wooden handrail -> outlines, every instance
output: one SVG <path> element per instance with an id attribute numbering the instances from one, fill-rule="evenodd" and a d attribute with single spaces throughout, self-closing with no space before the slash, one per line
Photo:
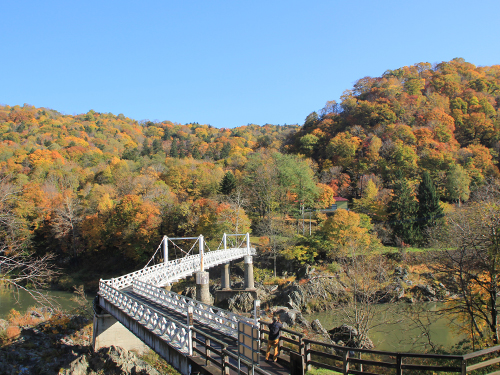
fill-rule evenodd
<path id="1" fill-rule="evenodd" d="M 463 355 L 463 359 L 466 360 L 478 357 L 484 355 L 492 353 L 498 351 L 500 351 L 500 345 L 498 345 L 493 347 L 470 353 Z"/>

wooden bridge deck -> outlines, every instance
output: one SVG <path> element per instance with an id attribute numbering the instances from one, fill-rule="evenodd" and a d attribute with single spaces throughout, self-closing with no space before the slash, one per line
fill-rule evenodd
<path id="1" fill-rule="evenodd" d="M 185 323 L 187 319 L 186 315 L 147 299 L 132 291 L 132 287 L 129 287 L 122 290 L 126 294 L 159 311 L 171 317 L 181 323 Z M 266 344 L 264 344 L 261 353 L 259 367 L 263 370 L 272 374 L 285 375 L 290 374 L 290 370 L 281 364 L 288 362 L 288 356 L 280 356 L 277 362 L 265 361 L 265 350 Z M 237 340 L 234 338 L 212 329 L 197 321 L 195 321 L 193 326 L 198 330 L 227 344 L 227 350 L 231 352 L 237 356 Z M 205 374 L 221 374 L 221 369 L 214 365 L 205 366 L 205 361 L 202 357 L 192 356 L 191 359 L 196 363 L 203 367 Z M 204 346 L 197 344 L 197 349 L 204 351 Z M 231 358 L 230 362 L 237 367 L 237 362 Z M 237 374 L 237 372 L 231 369 L 230 374 Z M 212 358 L 221 360 L 215 354 Z"/>

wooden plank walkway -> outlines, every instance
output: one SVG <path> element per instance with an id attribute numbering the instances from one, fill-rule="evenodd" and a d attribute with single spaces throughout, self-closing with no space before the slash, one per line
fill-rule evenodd
<path id="1" fill-rule="evenodd" d="M 132 287 L 129 287 L 122 290 L 122 292 L 163 313 L 182 323 L 186 323 L 187 316 L 160 304 L 151 301 L 144 297 L 137 294 L 132 291 Z M 261 351 L 259 367 L 270 374 L 285 375 L 290 373 L 289 369 L 279 363 L 289 362 L 288 356 L 280 356 L 277 362 L 265 361 L 265 350 L 267 343 L 264 343 L 263 348 Z M 219 340 L 227 344 L 227 350 L 233 353 L 237 356 L 237 340 L 232 337 L 214 330 L 199 322 L 195 321 L 193 326 L 200 331 Z M 200 365 L 202 365 L 207 374 L 221 374 L 221 369 L 214 365 L 204 366 L 206 360 L 201 357 L 192 356 L 192 360 Z M 204 346 L 196 343 L 196 347 L 200 350 L 204 351 Z M 233 359 L 229 360 L 233 365 L 237 366 L 237 361 Z M 212 354 L 212 358 L 219 360 L 221 359 L 217 356 Z M 231 369 L 230 374 L 237 374 L 237 372 Z"/>

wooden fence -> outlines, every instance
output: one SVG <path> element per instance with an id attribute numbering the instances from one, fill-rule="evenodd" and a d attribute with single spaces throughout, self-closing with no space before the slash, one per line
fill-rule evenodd
<path id="1" fill-rule="evenodd" d="M 438 372 L 442 373 L 471 374 L 500 374 L 500 345 L 463 355 L 449 355 L 406 353 L 389 352 L 366 349 L 352 348 L 306 339 L 303 334 L 283 327 L 278 346 L 278 355 L 282 363 L 288 366 L 291 374 L 303 374 L 312 367 L 323 368 L 345 374 L 362 374 L 366 375 L 415 373 L 419 374 L 426 373 L 433 374 Z M 238 360 L 236 339 L 228 338 L 223 341 L 207 334 L 193 327 L 193 359 L 198 365 L 212 368 L 212 373 L 219 372 L 223 375 L 228 375 L 231 370 L 238 372 Z M 243 366 L 241 374 L 254 374 L 269 375 L 266 371 L 240 358 L 240 362 Z M 269 333 L 267 323 L 261 322 L 261 340 L 264 344 Z"/>
<path id="2" fill-rule="evenodd" d="M 441 372 L 463 374 L 500 374 L 500 345 L 463 355 L 449 355 L 406 353 L 389 352 L 366 349 L 352 348 L 306 339 L 303 334 L 289 329 L 282 329 L 282 333 L 277 350 L 279 355 L 289 357 L 289 361 L 299 355 L 302 360 L 302 369 L 297 372 L 296 366 L 290 366 L 291 374 L 303 373 L 312 367 L 324 368 L 344 374 L 403 374 L 403 370 L 407 373 L 432 373 Z M 261 323 L 261 340 L 263 343 L 268 333 L 267 323 Z"/>
<path id="3" fill-rule="evenodd" d="M 218 339 L 195 328 L 192 328 L 195 334 L 193 337 L 193 360 L 198 365 L 213 369 L 218 368 L 221 374 L 225 375 L 229 374 L 231 369 L 238 372 L 238 356 L 235 352 L 237 347 L 235 340 L 228 337 L 225 341 Z M 255 374 L 270 375 L 270 374 L 257 366 L 253 366 L 250 362 L 240 358 L 240 362 L 243 367 L 240 372 L 242 374 L 252 374 L 252 369 Z"/>

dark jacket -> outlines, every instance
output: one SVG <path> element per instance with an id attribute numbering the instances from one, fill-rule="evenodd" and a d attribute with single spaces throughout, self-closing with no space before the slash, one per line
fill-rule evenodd
<path id="1" fill-rule="evenodd" d="M 269 340 L 276 340 L 280 335 L 280 331 L 282 327 L 282 324 L 278 322 L 274 322 L 270 324 L 269 325 Z"/>

